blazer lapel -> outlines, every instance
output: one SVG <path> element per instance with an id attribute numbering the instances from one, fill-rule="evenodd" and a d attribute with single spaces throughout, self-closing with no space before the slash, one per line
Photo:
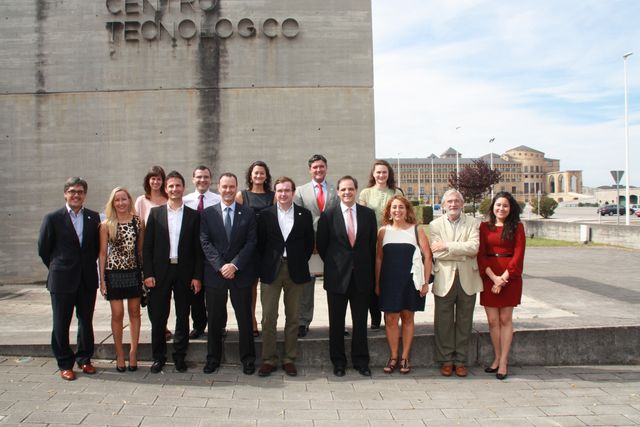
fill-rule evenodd
<path id="1" fill-rule="evenodd" d="M 344 214 L 342 210 L 342 207 L 339 203 L 336 208 L 336 213 L 337 213 L 335 221 L 336 225 L 336 232 L 337 236 L 341 238 L 350 248 L 351 246 L 348 237 L 346 229 L 346 225 L 344 219 Z"/>
<path id="2" fill-rule="evenodd" d="M 231 233 L 231 237 L 232 241 L 233 239 L 236 235 L 239 225 L 243 218 L 243 212 L 239 209 L 239 205 L 237 203 L 235 208 L 233 221 Z"/>
<path id="3" fill-rule="evenodd" d="M 291 230 L 287 238 L 287 240 L 288 240 L 290 236 L 295 235 L 293 234 L 297 232 L 297 230 L 300 226 L 300 220 L 302 213 L 297 205 L 293 205 L 294 210 L 293 215 L 294 216 L 293 221 L 293 225 Z M 279 224 L 277 220 L 277 214 L 276 216 L 276 220 L 278 228 L 279 228 Z"/>
<path id="4" fill-rule="evenodd" d="M 215 205 L 214 204 L 214 209 L 217 213 L 217 217 L 218 217 L 220 222 L 219 225 L 220 230 L 221 230 L 226 242 L 228 247 L 229 243 L 229 239 L 227 239 L 226 232 L 224 226 L 224 220 L 223 213 L 222 202 L 219 203 Z M 218 218 L 214 220 L 218 221 Z"/>

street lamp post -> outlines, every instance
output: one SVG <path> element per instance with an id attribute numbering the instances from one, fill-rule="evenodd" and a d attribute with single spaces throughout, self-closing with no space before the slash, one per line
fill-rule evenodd
<path id="1" fill-rule="evenodd" d="M 493 157 L 492 153 L 491 144 L 494 142 L 495 138 L 491 138 L 489 141 L 490 149 L 490 168 L 493 173 Z M 494 194 L 494 185 L 492 182 L 491 187 L 491 200 L 493 200 Z"/>
<path id="2" fill-rule="evenodd" d="M 629 183 L 629 178 L 630 174 L 629 167 L 629 141 L 628 118 L 628 99 L 627 88 L 628 84 L 627 71 L 627 58 L 634 53 L 630 52 L 623 55 L 624 71 L 624 100 L 625 104 L 624 108 L 625 134 L 625 171 L 626 175 L 625 182 L 625 224 L 630 226 L 630 217 L 629 208 L 630 204 Z"/>
<path id="3" fill-rule="evenodd" d="M 431 160 L 431 202 L 432 208 L 435 204 L 435 198 L 434 179 L 434 157 L 432 153 Z"/>
<path id="4" fill-rule="evenodd" d="M 397 158 L 397 187 L 400 187 L 401 178 L 400 165 L 400 153 L 398 153 Z"/>

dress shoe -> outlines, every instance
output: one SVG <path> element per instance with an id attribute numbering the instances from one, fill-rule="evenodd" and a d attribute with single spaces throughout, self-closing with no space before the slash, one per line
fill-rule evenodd
<path id="1" fill-rule="evenodd" d="M 181 373 L 183 373 L 187 371 L 187 365 L 184 359 L 182 358 L 178 358 L 174 360 L 174 364 L 175 370 Z"/>
<path id="2" fill-rule="evenodd" d="M 258 372 L 258 376 L 263 377 L 269 376 L 271 373 L 277 370 L 277 366 L 267 363 L 263 363 L 259 369 Z"/>
<path id="3" fill-rule="evenodd" d="M 300 325 L 298 331 L 298 337 L 301 338 L 306 337 L 308 333 L 309 329 L 309 327 L 305 325 Z"/>
<path id="4" fill-rule="evenodd" d="M 96 373 L 96 368 L 90 363 L 92 362 L 89 362 L 85 364 L 79 364 L 79 366 L 81 369 L 83 373 L 87 374 L 92 375 Z"/>
<path id="5" fill-rule="evenodd" d="M 160 373 L 162 371 L 165 364 L 165 362 L 164 361 L 156 360 L 156 362 L 155 360 L 150 368 L 150 372 L 155 373 Z"/>
<path id="6" fill-rule="evenodd" d="M 219 363 L 213 362 L 211 362 L 207 361 L 203 369 L 203 372 L 206 374 L 210 374 L 215 372 L 219 367 Z"/>
<path id="7" fill-rule="evenodd" d="M 360 367 L 356 368 L 359 373 L 363 376 L 371 377 L 371 372 L 369 367 L 365 366 L 364 367 Z"/>
<path id="8" fill-rule="evenodd" d="M 191 339 L 197 339 L 204 335 L 204 331 L 199 329 L 194 329 L 190 332 L 189 337 Z"/>
<path id="9" fill-rule="evenodd" d="M 247 363 L 243 363 L 243 373 L 247 375 L 251 375 L 254 374 L 255 370 L 255 365 L 253 362 L 249 362 Z"/>
<path id="10" fill-rule="evenodd" d="M 446 364 L 441 366 L 440 371 L 443 376 L 450 377 L 452 374 L 454 369 L 452 364 Z"/>
<path id="11" fill-rule="evenodd" d="M 282 366 L 283 369 L 288 376 L 297 376 L 298 372 L 296 366 L 294 365 L 295 364 L 290 362 L 288 363 L 284 363 Z"/>
<path id="12" fill-rule="evenodd" d="M 350 336 L 350 334 L 345 328 L 344 332 L 344 336 L 346 337 Z"/>
<path id="13" fill-rule="evenodd" d="M 345 376 L 345 368 L 341 366 L 335 366 L 333 370 L 334 375 L 338 377 L 342 377 Z"/>
<path id="14" fill-rule="evenodd" d="M 126 372 L 127 368 L 126 366 L 116 366 L 116 370 L 117 372 L 122 373 Z"/>
<path id="15" fill-rule="evenodd" d="M 374 330 L 379 330 L 380 328 L 380 324 L 378 323 L 372 323 L 371 325 L 371 329 Z"/>
<path id="16" fill-rule="evenodd" d="M 499 373 L 496 373 L 496 378 L 499 380 L 504 380 L 506 379 L 508 375 L 507 373 L 503 374 Z"/>
<path id="17" fill-rule="evenodd" d="M 468 374 L 468 372 L 465 366 L 463 365 L 456 365 L 455 368 L 455 372 L 458 377 L 466 377 Z"/>
<path id="18" fill-rule="evenodd" d="M 61 378 L 68 381 L 72 381 L 76 379 L 76 376 L 73 370 L 71 369 L 62 369 L 64 370 L 60 370 L 60 374 Z"/>
<path id="19" fill-rule="evenodd" d="M 485 373 L 496 373 L 498 371 L 498 367 L 493 368 L 489 367 L 486 367 L 484 370 Z"/>

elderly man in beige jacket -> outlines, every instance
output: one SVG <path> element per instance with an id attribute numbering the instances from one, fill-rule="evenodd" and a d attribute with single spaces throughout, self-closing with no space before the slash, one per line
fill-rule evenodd
<path id="1" fill-rule="evenodd" d="M 446 214 L 430 223 L 430 239 L 434 262 L 434 281 L 433 290 L 435 302 L 434 324 L 435 332 L 436 358 L 441 364 L 441 374 L 450 377 L 455 370 L 457 376 L 464 377 L 468 375 L 465 365 L 467 361 L 467 352 L 472 325 L 476 294 L 482 291 L 483 287 L 479 272 L 476 258 L 479 246 L 478 224 L 475 219 L 463 214 L 464 199 L 459 191 L 452 189 L 444 194 L 442 203 Z"/>

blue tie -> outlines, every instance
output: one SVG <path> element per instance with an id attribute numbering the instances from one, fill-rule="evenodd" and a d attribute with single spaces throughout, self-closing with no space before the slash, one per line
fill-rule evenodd
<path id="1" fill-rule="evenodd" d="M 224 226 L 228 241 L 230 241 L 232 228 L 231 217 L 231 210 L 230 206 L 225 208 L 226 213 L 225 222 Z"/>

